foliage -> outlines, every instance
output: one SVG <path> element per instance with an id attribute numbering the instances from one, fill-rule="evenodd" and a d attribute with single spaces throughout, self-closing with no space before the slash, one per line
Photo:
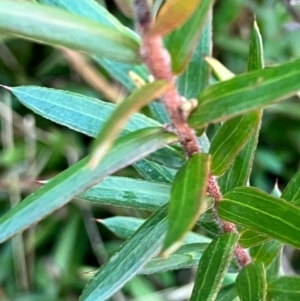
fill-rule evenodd
<path id="1" fill-rule="evenodd" d="M 300 77 L 299 40 L 295 39 L 297 32 L 284 32 L 276 50 L 271 46 L 275 38 L 274 27 L 281 28 L 290 16 L 283 5 L 274 5 L 272 15 L 268 13 L 270 1 L 222 0 L 182 1 L 155 1 L 151 12 L 155 18 L 152 25 L 144 0 L 115 1 L 125 16 L 113 6 L 106 7 L 105 1 L 85 0 L 48 0 L 28 1 L 2 0 L 0 10 L 0 42 L 4 55 L 0 57 L 2 151 L 0 155 L 0 167 L 5 179 L 0 181 L 0 200 L 11 200 L 0 205 L 0 267 L 0 300 L 108 300 L 123 300 L 125 294 L 136 298 L 144 291 L 152 293 L 151 300 L 170 300 L 157 293 L 153 283 L 176 284 L 176 270 L 198 267 L 193 288 L 188 294 L 187 300 L 232 301 L 299 300 L 300 277 L 287 275 L 281 260 L 284 245 L 299 249 L 300 218 L 299 199 L 300 174 L 297 169 L 284 168 L 284 162 L 298 166 L 299 139 L 299 105 Z M 69 73 L 65 57 L 87 84 L 77 80 L 65 81 L 64 74 Z M 247 12 L 258 17 L 252 24 L 239 24 L 241 16 Z M 272 191 L 271 173 L 282 181 L 283 193 L 277 188 Z M 246 37 L 235 38 L 229 24 L 247 32 Z M 36 60 L 36 65 L 30 66 L 28 57 L 39 51 L 43 52 Z M 211 57 L 213 40 L 216 54 L 229 69 Z M 278 146 L 278 142 L 285 145 L 266 151 L 266 145 Z M 196 150 L 190 152 L 194 137 L 197 143 Z M 97 225 L 94 216 L 102 217 Z M 42 176 L 47 181 L 35 181 Z M 285 129 L 289 135 L 281 135 Z"/>

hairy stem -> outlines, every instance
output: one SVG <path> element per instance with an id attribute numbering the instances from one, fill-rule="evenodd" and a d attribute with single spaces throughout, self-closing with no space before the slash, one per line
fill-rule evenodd
<path id="1" fill-rule="evenodd" d="M 194 132 L 189 126 L 187 122 L 188 113 L 183 108 L 183 101 L 176 88 L 174 75 L 171 68 L 171 60 L 170 55 L 163 45 L 163 41 L 161 36 L 157 34 L 152 34 L 150 30 L 153 24 L 153 21 L 150 8 L 147 0 L 133 0 L 135 16 L 138 28 L 142 38 L 143 44 L 141 48 L 141 55 L 151 74 L 157 79 L 169 80 L 172 84 L 162 97 L 161 100 L 167 111 L 171 120 L 173 129 L 178 136 L 180 142 L 188 157 L 190 157 L 195 153 L 200 152 L 201 150 L 198 144 L 197 138 Z M 213 175 L 209 175 L 208 191 L 209 195 L 214 198 L 215 202 L 214 213 L 216 220 L 223 232 L 231 232 L 238 233 L 237 229 L 235 225 L 221 220 L 217 213 L 217 207 L 222 197 L 217 181 Z M 242 267 L 246 265 L 251 261 L 246 251 L 239 245 L 237 245 L 235 251 L 235 256 L 240 266 Z"/>

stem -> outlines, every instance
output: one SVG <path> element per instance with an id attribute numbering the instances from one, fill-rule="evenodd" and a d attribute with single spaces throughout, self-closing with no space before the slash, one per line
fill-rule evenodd
<path id="1" fill-rule="evenodd" d="M 154 35 L 149 32 L 153 23 L 151 12 L 146 0 L 134 0 L 134 3 L 136 18 L 143 41 L 143 45 L 141 49 L 141 54 L 144 62 L 147 66 L 151 74 L 157 79 L 162 79 L 170 81 L 172 84 L 162 97 L 161 100 L 167 111 L 172 122 L 172 125 L 188 157 L 190 157 L 195 153 L 200 151 L 195 133 L 189 126 L 186 121 L 187 117 L 186 111 L 183 108 L 183 103 L 175 85 L 175 78 L 172 72 L 170 55 L 163 46 L 162 36 L 156 34 Z"/>
<path id="2" fill-rule="evenodd" d="M 162 97 L 161 100 L 167 111 L 170 117 L 174 131 L 178 136 L 180 142 L 188 157 L 190 157 L 194 154 L 201 151 L 195 133 L 189 126 L 187 122 L 188 113 L 183 108 L 183 101 L 176 88 L 175 77 L 172 71 L 170 55 L 163 45 L 163 41 L 161 36 L 157 34 L 151 34 L 150 30 L 153 25 L 153 20 L 150 8 L 147 0 L 133 0 L 135 16 L 138 28 L 142 38 L 143 44 L 141 48 L 141 55 L 151 74 L 157 79 L 169 80 L 172 84 Z M 232 223 L 222 221 L 217 214 L 217 207 L 222 198 L 222 196 L 217 182 L 213 175 L 210 175 L 208 181 L 208 194 L 215 199 L 215 205 L 213 209 L 216 220 L 223 232 L 231 232 L 238 233 L 236 226 Z M 238 244 L 237 245 L 234 253 L 238 263 L 242 267 L 246 265 L 251 261 L 246 251 Z"/>

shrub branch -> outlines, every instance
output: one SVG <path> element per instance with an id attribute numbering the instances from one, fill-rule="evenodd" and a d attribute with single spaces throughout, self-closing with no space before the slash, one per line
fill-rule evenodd
<path id="1" fill-rule="evenodd" d="M 168 90 L 162 95 L 161 100 L 171 120 L 171 128 L 178 136 L 181 144 L 187 156 L 190 157 L 194 154 L 201 151 L 195 133 L 188 125 L 187 120 L 189 113 L 185 108 L 186 103 L 177 91 L 175 81 L 175 77 L 172 71 L 171 64 L 171 59 L 170 55 L 163 45 L 162 35 L 156 34 L 152 34 L 151 29 L 153 25 L 153 20 L 150 7 L 147 0 L 133 0 L 134 8 L 135 18 L 143 43 L 140 52 L 144 62 L 155 79 L 169 80 L 172 84 Z M 214 176 L 210 174 L 208 186 L 208 193 L 215 201 L 215 205 L 213 209 L 215 218 L 223 232 L 238 232 L 236 227 L 233 223 L 222 221 L 217 214 L 217 207 L 222 197 L 218 184 Z M 246 251 L 239 245 L 237 245 L 234 253 L 238 263 L 242 267 L 249 263 L 250 259 Z"/>

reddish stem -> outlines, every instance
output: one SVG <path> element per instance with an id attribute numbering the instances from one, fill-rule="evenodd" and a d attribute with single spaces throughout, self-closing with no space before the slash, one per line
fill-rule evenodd
<path id="1" fill-rule="evenodd" d="M 187 122 L 187 114 L 183 110 L 181 97 L 176 89 L 174 73 L 172 72 L 170 55 L 163 45 L 162 37 L 157 34 L 151 34 L 150 29 L 152 28 L 153 22 L 150 9 L 146 0 L 134 0 L 134 5 L 137 23 L 142 38 L 143 44 L 141 48 L 141 55 L 151 74 L 157 79 L 169 80 L 172 84 L 162 97 L 162 102 L 168 113 L 174 129 L 179 138 L 180 142 L 188 157 L 190 157 L 195 153 L 200 152 L 201 150 L 198 144 L 197 138 L 194 132 L 189 126 Z M 231 232 L 238 233 L 236 226 L 233 223 L 222 221 L 217 214 L 217 207 L 222 198 L 222 196 L 216 179 L 210 174 L 208 185 L 208 193 L 215 201 L 215 205 L 213 209 L 216 220 L 224 233 Z M 251 261 L 246 251 L 237 243 L 234 254 L 240 266 L 242 267 L 246 265 Z"/>

